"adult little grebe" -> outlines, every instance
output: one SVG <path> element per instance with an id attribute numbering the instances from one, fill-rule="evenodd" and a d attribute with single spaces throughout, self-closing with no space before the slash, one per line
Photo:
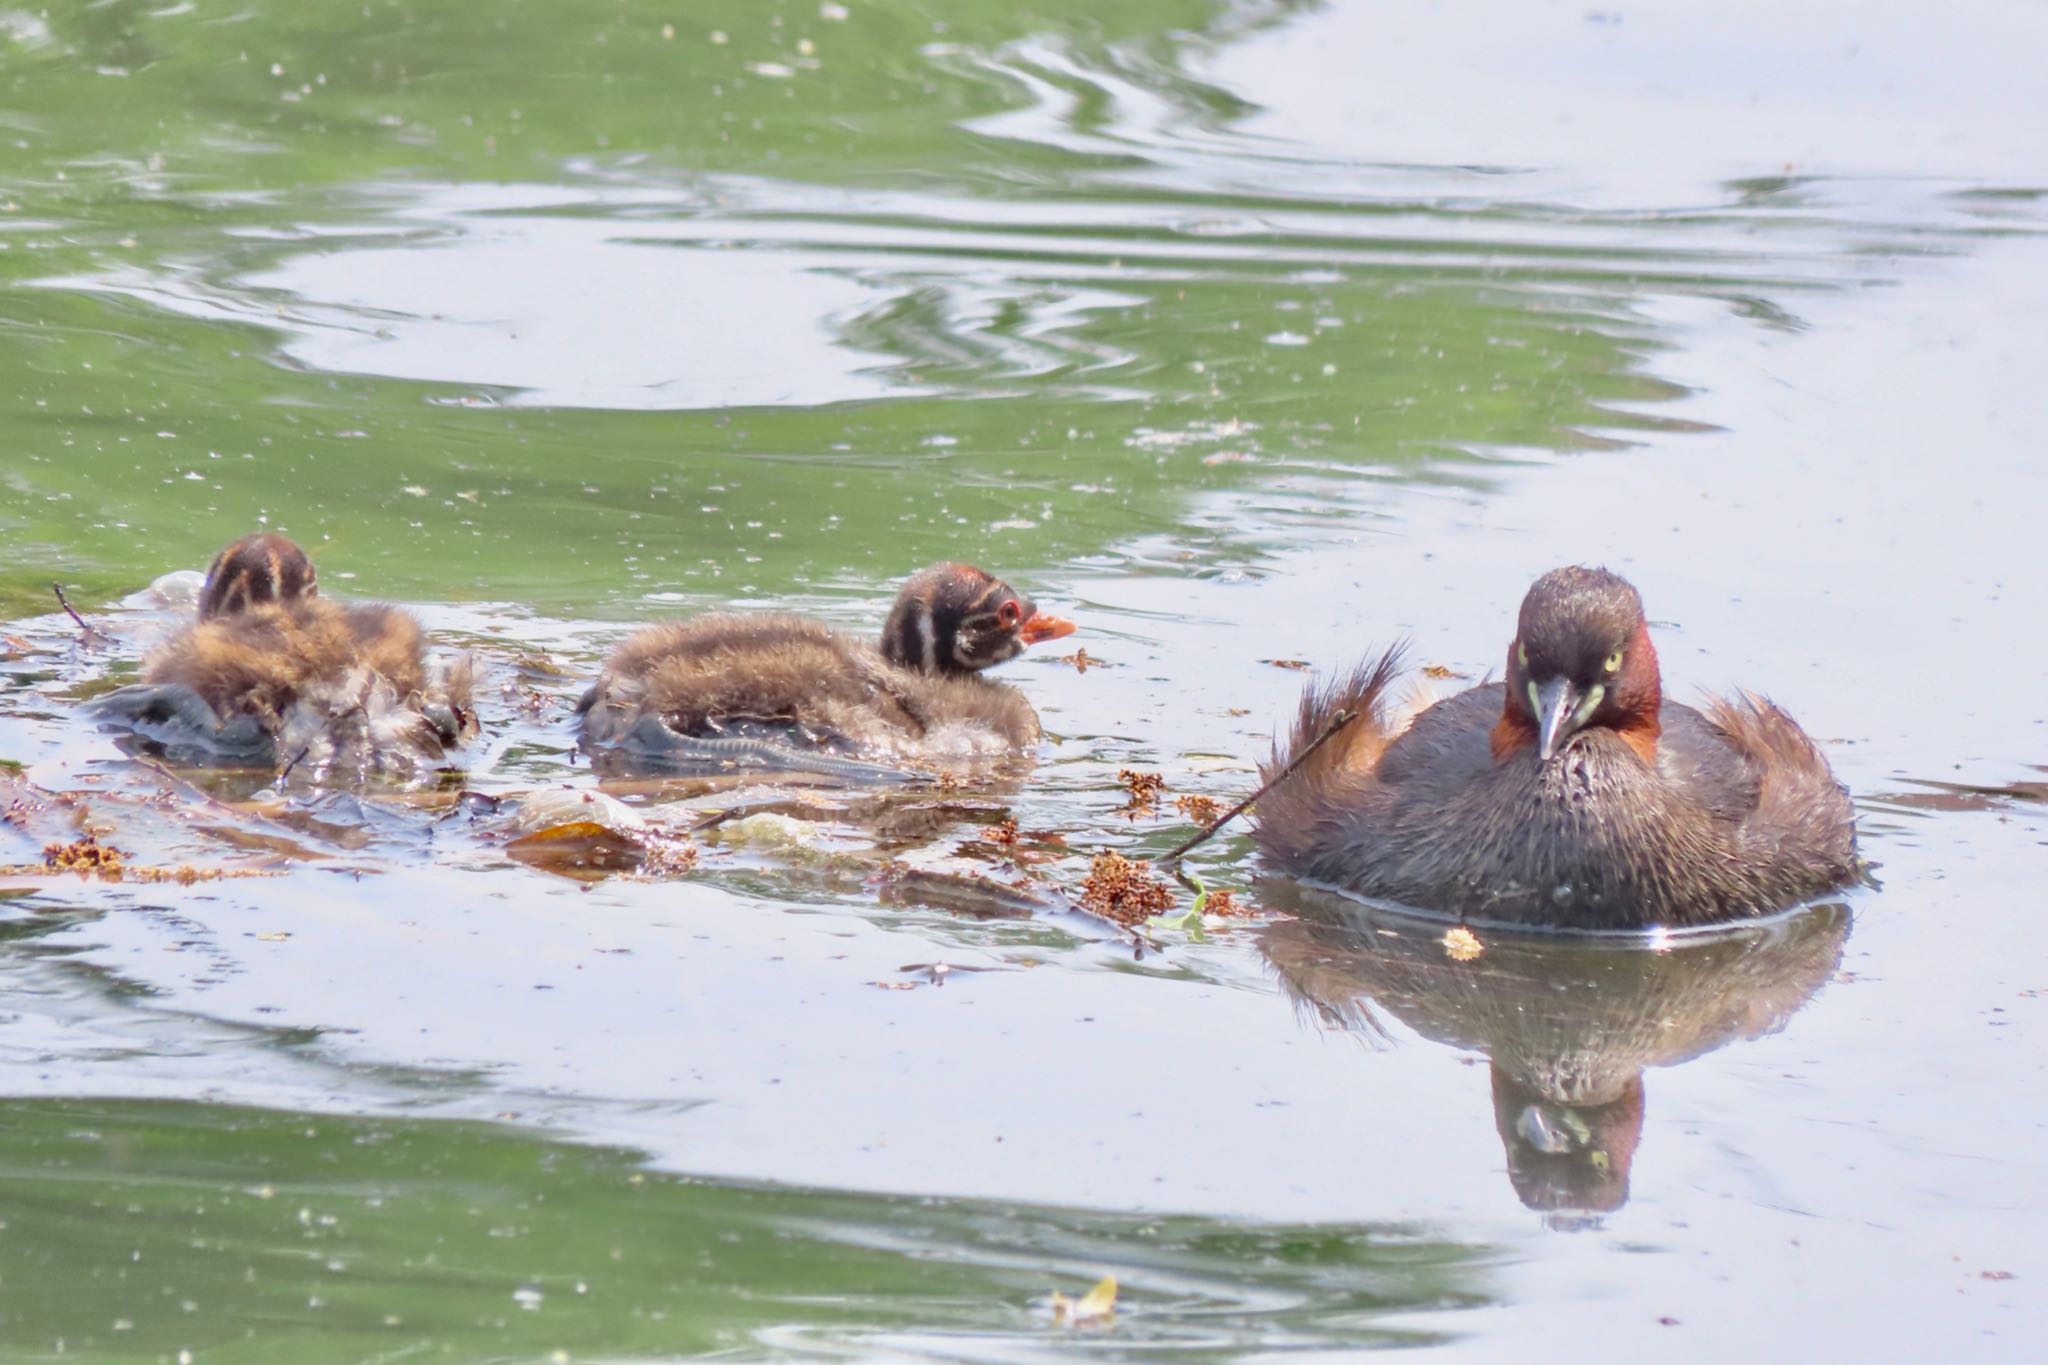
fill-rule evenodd
<path id="1" fill-rule="evenodd" d="M 794 614 L 715 614 L 644 628 L 619 646 L 579 705 L 583 743 L 595 751 L 612 750 L 661 767 L 701 767 L 733 763 L 875 775 L 856 763 L 834 764 L 832 754 L 889 759 L 943 760 L 1012 751 L 1035 743 L 1041 734 L 1036 712 L 1016 689 L 982 677 L 980 671 L 1016 656 L 1028 645 L 1070 634 L 1073 624 L 1038 611 L 1031 600 L 976 567 L 947 563 L 924 569 L 905 582 L 876 647 Z"/>
<path id="2" fill-rule="evenodd" d="M 284 536 L 262 532 L 225 546 L 209 568 L 194 623 L 151 652 L 143 664 L 143 682 L 97 699 L 93 712 L 174 747 L 257 763 L 275 761 L 279 751 L 323 750 L 313 766 L 339 758 L 359 768 L 392 756 L 431 760 L 475 732 L 468 658 L 436 667 L 426 661 L 422 629 L 411 613 L 381 604 L 338 604 L 319 594 L 314 566 L 301 548 Z"/>
<path id="3" fill-rule="evenodd" d="M 1256 838 L 1268 860 L 1290 873 L 1372 897 L 1479 919 L 1586 929 L 1697 925 L 1764 914 L 1846 885 L 1861 876 L 1848 797 L 1812 740 L 1782 710 L 1756 696 L 1710 701 L 1704 711 L 1663 700 L 1656 656 L 1635 588 L 1605 569 L 1558 568 L 1537 581 L 1523 601 L 1504 683 L 1479 686 L 1428 707 L 1404 730 L 1389 720 L 1386 693 L 1398 669 L 1398 647 L 1304 696 L 1290 742 L 1277 748 L 1266 773 L 1278 773 L 1344 710 L 1358 715 L 1258 802 Z"/>

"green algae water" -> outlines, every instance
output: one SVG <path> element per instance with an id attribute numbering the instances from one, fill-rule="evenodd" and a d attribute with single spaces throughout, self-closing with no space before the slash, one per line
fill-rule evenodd
<path id="1" fill-rule="evenodd" d="M 0 897 L 0 1357 L 116 1361 L 1206 1357 L 1432 1348 L 1484 1359 L 1833 1354 L 2034 1359 L 2043 1340 L 2039 1068 L 2048 1044 L 2033 897 L 2043 842 L 2038 442 L 2047 279 L 2035 18 L 1972 5 L 1931 27 L 1906 14 L 1447 12 L 1423 3 L 811 4 L 108 3 L 0 11 Z M 1267 917 L 1135 937 L 1070 905 L 1095 849 L 1156 857 L 1191 832 L 1183 810 L 1129 811 L 1120 770 L 1158 771 L 1174 794 L 1235 800 L 1306 680 L 1402 637 L 1440 689 L 1497 669 L 1526 583 L 1566 561 L 1607 562 L 1643 589 L 1670 689 L 1765 689 L 1827 743 L 1885 887 L 1725 943 L 1487 949 L 1467 972 L 1414 924 L 1360 920 L 1263 876 L 1240 835 L 1206 844 L 1190 862 Z M 872 630 L 903 575 L 945 557 L 984 564 L 1084 632 L 1008 666 L 1050 735 L 1032 771 L 952 791 L 612 790 L 653 819 L 751 812 L 697 841 L 696 867 L 571 878 L 507 851 L 534 793 L 598 786 L 574 751 L 570 704 L 631 624 L 716 605 L 792 607 Z M 306 544 L 330 593 L 403 602 L 481 665 L 484 737 L 435 790 L 355 793 L 148 766 L 78 717 L 175 619 L 147 586 L 260 525 Z M 222 880 L 92 880 L 38 870 L 43 846 L 97 831 L 141 867 L 236 871 Z M 1051 1301 L 1118 1279 L 1114 1321 L 1061 1324 Z M 53 581 L 109 638 L 88 640 L 55 608 Z"/>
<path id="2" fill-rule="evenodd" d="M 15 35 L 8 100 L 35 123 L 9 147 L 6 361 L 21 438 L 10 455 L 8 601 L 42 602 L 53 574 L 106 597 L 167 566 L 203 563 L 229 528 L 266 522 L 317 547 L 326 572 L 370 575 L 381 594 L 624 608 L 654 591 L 773 594 L 825 579 L 881 584 L 904 566 L 967 551 L 1030 568 L 1100 553 L 1133 531 L 1171 531 L 1195 492 L 1244 486 L 1250 461 L 1347 460 L 1333 445 L 1370 421 L 1377 450 L 1410 464 L 1472 446 L 1554 448 L 1660 386 L 1629 371 L 1627 329 L 1603 325 L 1600 300 L 1557 271 L 1412 236 L 1390 206 L 1305 202 L 1230 190 L 1171 196 L 1123 181 L 1096 153 L 973 131 L 1030 92 L 1033 40 L 1055 41 L 1062 62 L 1132 71 L 1148 95 L 1200 126 L 1236 102 L 1177 68 L 1213 27 L 1277 22 L 1198 5 L 1121 8 L 1109 32 L 1085 14 L 969 7 L 941 22 L 910 6 L 872 5 L 833 20 L 800 5 L 693 11 L 626 6 L 589 21 L 574 7 L 518 6 L 482 21 L 467 6 L 265 7 L 232 17 L 112 7 Z"/>

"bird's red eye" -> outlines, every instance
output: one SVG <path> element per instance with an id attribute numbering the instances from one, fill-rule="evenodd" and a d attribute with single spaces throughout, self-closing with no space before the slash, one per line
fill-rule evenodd
<path id="1" fill-rule="evenodd" d="M 1014 629 L 1022 620 L 1022 608 L 1016 599 L 1009 599 L 1002 602 L 998 610 L 998 618 L 1001 626 L 1006 629 Z"/>

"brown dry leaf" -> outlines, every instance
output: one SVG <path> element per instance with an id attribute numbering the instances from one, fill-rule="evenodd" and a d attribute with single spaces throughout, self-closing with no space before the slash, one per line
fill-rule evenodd
<path id="1" fill-rule="evenodd" d="M 552 826 L 510 841 L 505 848 L 510 855 L 528 866 L 579 881 L 596 881 L 615 873 L 639 869 L 646 860 L 646 851 L 638 841 L 595 821 L 572 821 Z"/>
<path id="2" fill-rule="evenodd" d="M 1071 664 L 1079 674 L 1085 674 L 1089 668 L 1106 666 L 1104 662 L 1092 656 L 1083 647 L 1076 650 L 1074 654 L 1054 657 L 1055 662 Z"/>
<path id="3" fill-rule="evenodd" d="M 1422 675 L 1433 680 L 1469 679 L 1470 675 L 1439 664 L 1430 664 L 1424 666 L 1421 670 Z"/>
<path id="4" fill-rule="evenodd" d="M 1222 803 L 1210 797 L 1191 793 L 1177 796 L 1174 801 L 1175 807 L 1192 823 L 1205 827 L 1211 824 L 1223 811 Z"/>
<path id="5" fill-rule="evenodd" d="M 1299 659 L 1267 659 L 1261 661 L 1272 666 L 1289 670 L 1306 671 L 1311 669 L 1312 665 L 1307 661 Z"/>
<path id="6" fill-rule="evenodd" d="M 1454 961 L 1467 962 L 1478 958 L 1484 951 L 1484 946 L 1477 936 L 1464 926 L 1457 926 L 1447 931 L 1441 940 L 1447 956 Z"/>

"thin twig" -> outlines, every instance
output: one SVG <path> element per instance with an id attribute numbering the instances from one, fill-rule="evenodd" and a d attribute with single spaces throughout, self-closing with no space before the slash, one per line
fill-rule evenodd
<path id="1" fill-rule="evenodd" d="M 291 774 L 298 764 L 307 757 L 313 743 L 309 741 L 285 766 L 276 779 L 276 783 L 280 785 L 289 780 Z"/>
<path id="2" fill-rule="evenodd" d="M 59 605 L 64 611 L 77 625 L 83 634 L 89 639 L 105 640 L 110 638 L 105 632 L 87 622 L 69 603 L 61 583 L 53 582 L 52 587 Z"/>
<path id="3" fill-rule="evenodd" d="M 711 830 L 739 816 L 744 808 L 739 806 L 734 806 L 716 812 L 688 827 L 687 833 L 693 835 Z"/>
<path id="4" fill-rule="evenodd" d="M 1187 853 L 1213 837 L 1226 825 L 1252 806 L 1254 802 L 1292 774 L 1322 745 L 1355 719 L 1358 713 L 1346 710 L 1333 715 L 1320 734 L 1304 748 L 1279 772 L 1258 787 L 1255 791 L 1195 835 L 1161 857 L 1155 865 L 1164 866 L 1176 863 Z"/>

